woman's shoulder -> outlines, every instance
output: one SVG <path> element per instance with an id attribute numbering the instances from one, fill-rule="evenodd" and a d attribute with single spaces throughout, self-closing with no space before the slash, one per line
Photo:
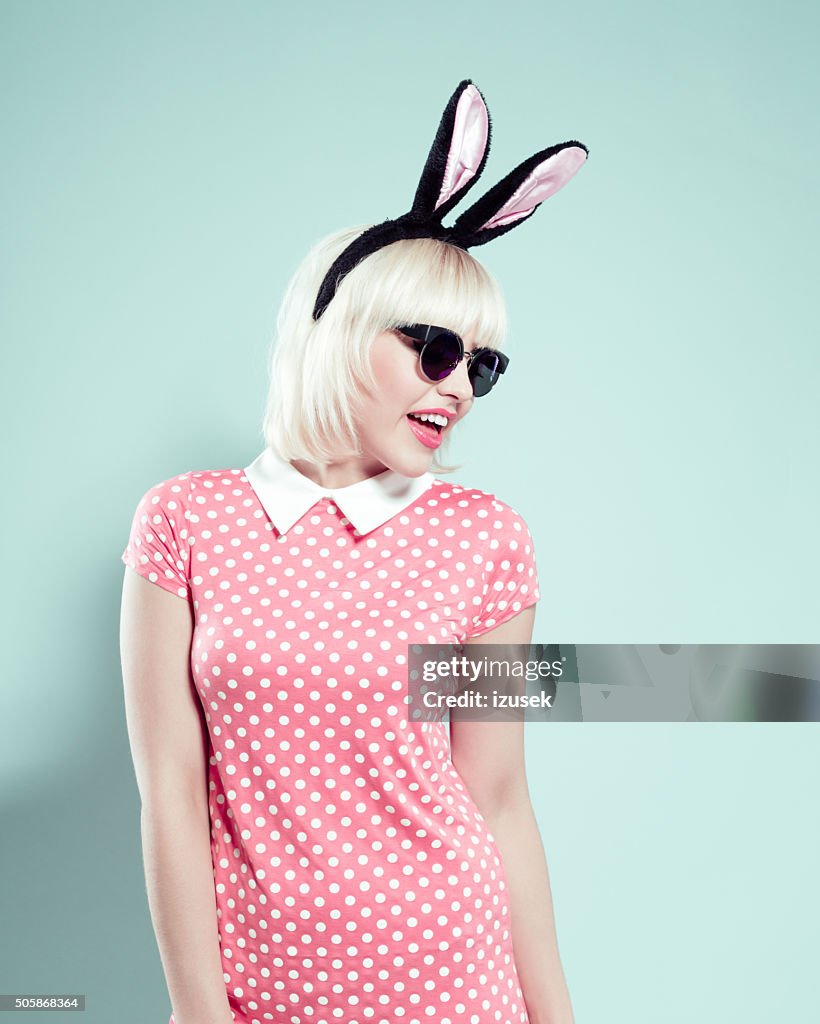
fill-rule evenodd
<path id="1" fill-rule="evenodd" d="M 238 487 L 245 478 L 245 468 L 225 467 L 214 469 L 191 470 L 185 475 L 189 480 L 191 488 L 215 489 L 213 488 Z"/>
<path id="2" fill-rule="evenodd" d="M 159 480 L 147 487 L 139 501 L 139 505 L 144 508 L 159 505 L 166 509 L 187 505 L 193 495 L 239 487 L 243 478 L 244 468 L 225 467 L 214 469 L 191 469 Z"/>
<path id="3" fill-rule="evenodd" d="M 212 486 L 220 481 L 229 484 L 239 481 L 244 476 L 245 468 L 233 466 L 224 466 L 219 468 L 197 469 L 191 469 L 159 481 L 152 486 L 168 490 L 180 485 L 191 486 Z"/>
<path id="4" fill-rule="evenodd" d="M 487 522 L 491 520 L 495 529 L 506 527 L 515 530 L 527 529 L 527 525 L 523 516 L 516 509 L 493 492 L 435 477 L 433 483 L 433 497 L 437 502 L 455 511 L 460 510 L 467 516 L 475 515 L 476 519 Z"/>
<path id="5" fill-rule="evenodd" d="M 177 505 L 187 502 L 190 486 L 189 479 L 190 473 L 186 472 L 164 478 L 148 486 L 144 491 L 138 502 L 140 508 L 149 509 L 153 506 L 160 505 L 165 508 L 169 507 L 172 509 Z"/>

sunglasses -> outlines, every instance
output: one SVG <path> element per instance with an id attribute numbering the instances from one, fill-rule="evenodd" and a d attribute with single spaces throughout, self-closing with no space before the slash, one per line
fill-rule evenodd
<path id="1" fill-rule="evenodd" d="M 497 350 L 482 347 L 466 354 L 461 337 L 451 330 L 433 325 L 411 324 L 396 328 L 397 333 L 406 336 L 419 354 L 420 369 L 425 378 L 432 382 L 438 382 L 447 378 L 466 356 L 468 363 L 468 374 L 474 397 L 481 397 L 489 393 L 507 367 L 510 358 Z"/>

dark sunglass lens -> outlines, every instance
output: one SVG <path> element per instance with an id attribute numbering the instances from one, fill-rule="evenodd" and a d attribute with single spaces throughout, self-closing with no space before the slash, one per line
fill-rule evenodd
<path id="1" fill-rule="evenodd" d="M 481 397 L 488 394 L 499 378 L 499 358 L 491 352 L 485 352 L 473 359 L 470 368 L 470 378 L 472 383 L 474 396 Z"/>
<path id="2" fill-rule="evenodd" d="M 460 361 L 463 355 L 463 348 L 457 335 L 450 332 L 442 332 L 426 344 L 421 357 L 421 366 L 423 371 L 428 378 L 435 381 L 443 380 L 453 371 Z"/>

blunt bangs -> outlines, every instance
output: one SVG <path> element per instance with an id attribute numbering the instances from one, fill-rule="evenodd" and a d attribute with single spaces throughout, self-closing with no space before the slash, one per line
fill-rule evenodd
<path id="1" fill-rule="evenodd" d="M 411 323 L 427 323 L 451 329 L 463 337 L 475 331 L 477 345 L 483 347 L 500 348 L 507 333 L 506 303 L 496 282 L 480 263 L 467 252 L 455 246 L 432 239 L 415 239 L 396 242 L 368 256 L 343 281 L 338 294 L 347 289 L 351 292 L 352 305 L 366 312 L 365 318 L 383 330 Z"/>

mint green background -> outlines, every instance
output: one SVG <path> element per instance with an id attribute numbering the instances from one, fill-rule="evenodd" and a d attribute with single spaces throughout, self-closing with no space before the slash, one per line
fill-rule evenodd
<path id="1" fill-rule="evenodd" d="M 536 149 L 573 137 L 590 146 L 589 165 L 529 223 L 477 253 L 502 282 L 512 310 L 510 379 L 464 423 L 458 480 L 495 492 L 527 518 L 536 540 L 543 595 L 535 630 L 536 641 L 781 643 L 818 641 L 817 453 L 817 13 L 804 3 L 538 4 L 223 3 L 5 2 L 0 4 L 4 537 L 3 835 L 0 991 L 88 994 L 88 1023 L 165 1024 L 170 1011 L 143 890 L 137 795 L 125 730 L 118 652 L 121 553 L 137 500 L 151 484 L 189 469 L 245 466 L 260 450 L 267 352 L 283 284 L 309 245 L 326 231 L 404 211 L 445 101 L 461 77 L 473 77 L 487 97 L 495 129 L 485 188 Z M 549 860 L 562 954 L 578 1022 L 673 1023 L 816 1021 L 818 924 L 817 730 L 812 725 L 531 725 L 526 742 L 531 791 Z"/>

